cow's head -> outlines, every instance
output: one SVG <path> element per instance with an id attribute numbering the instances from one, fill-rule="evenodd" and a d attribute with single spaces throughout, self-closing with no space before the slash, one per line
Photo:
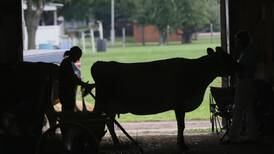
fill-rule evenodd
<path id="1" fill-rule="evenodd" d="M 210 66 L 214 67 L 214 69 L 217 74 L 217 76 L 225 77 L 226 76 L 231 75 L 236 72 L 238 64 L 237 63 L 232 57 L 232 56 L 227 53 L 220 47 L 216 47 L 215 50 L 216 50 L 215 52 L 212 48 L 208 48 L 207 51 L 208 54 L 212 63 L 212 65 Z"/>

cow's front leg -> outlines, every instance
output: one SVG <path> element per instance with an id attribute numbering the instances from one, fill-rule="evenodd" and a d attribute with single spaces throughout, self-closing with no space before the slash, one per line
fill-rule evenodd
<path id="1" fill-rule="evenodd" d="M 109 119 L 106 124 L 107 124 L 107 127 L 112 138 L 112 140 L 114 144 L 114 145 L 119 146 L 120 144 L 119 140 L 115 132 L 114 125 L 114 121 L 115 115 L 111 115 L 110 117 L 110 121 Z"/>
<path id="2" fill-rule="evenodd" d="M 185 121 L 184 120 L 185 116 L 185 112 L 183 111 L 175 110 L 175 112 L 177 123 L 177 131 L 178 129 L 177 138 L 177 143 L 181 149 L 181 150 L 186 151 L 189 149 L 186 145 L 184 139 L 184 138 Z"/>

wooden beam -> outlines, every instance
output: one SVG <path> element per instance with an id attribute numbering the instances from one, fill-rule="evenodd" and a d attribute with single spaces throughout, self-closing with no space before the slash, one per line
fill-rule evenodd
<path id="1" fill-rule="evenodd" d="M 19 0 L 15 0 L 17 1 L 1 1 L 0 4 L 1 7 L 0 12 L 1 15 L 0 20 L 0 31 L 1 35 L 0 40 L 0 63 L 11 63 L 18 62 L 23 60 L 23 47 L 22 26 L 22 10 L 21 1 Z"/>

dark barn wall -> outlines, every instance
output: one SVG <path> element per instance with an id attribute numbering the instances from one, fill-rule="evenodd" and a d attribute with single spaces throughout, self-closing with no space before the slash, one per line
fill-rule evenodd
<path id="1" fill-rule="evenodd" d="M 229 18 L 230 40 L 231 44 L 230 48 L 231 54 L 236 55 L 234 48 L 233 40 L 236 32 L 243 29 L 248 30 L 251 34 L 253 38 L 253 42 L 255 50 L 259 53 L 259 57 L 261 65 L 260 66 L 260 72 L 265 79 L 271 78 L 273 69 L 272 65 L 273 61 L 272 57 L 273 51 L 273 11 L 273 4 L 272 0 L 240 0 L 242 1 L 236 0 L 229 0 Z"/>
<path id="2" fill-rule="evenodd" d="M 7 1 L 1 1 L 0 4 L 1 7 L 0 12 L 0 63 L 12 63 L 20 61 L 24 60 L 23 59 L 23 50 L 22 31 L 21 4 L 21 0 L 11 0 Z"/>

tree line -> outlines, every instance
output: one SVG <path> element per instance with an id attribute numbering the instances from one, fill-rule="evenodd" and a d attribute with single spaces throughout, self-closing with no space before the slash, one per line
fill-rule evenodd
<path id="1" fill-rule="evenodd" d="M 192 35 L 196 32 L 206 28 L 211 24 L 215 25 L 215 31 L 219 31 L 220 27 L 219 0 L 115 0 L 115 20 L 126 20 L 138 23 L 143 28 L 147 25 L 152 25 L 156 26 L 160 33 L 160 43 L 164 44 L 167 40 L 168 32 L 174 32 L 181 36 L 181 43 L 191 43 L 192 39 Z M 88 22 L 95 19 L 100 20 L 106 25 L 110 26 L 111 10 L 111 0 L 25 0 L 27 5 L 26 18 L 26 23 L 29 40 L 28 48 L 35 48 L 35 32 L 38 27 L 40 18 L 46 3 L 55 2 L 64 4 L 64 8 L 61 8 L 60 14 L 64 16 L 67 21 L 71 20 L 84 21 Z"/>

